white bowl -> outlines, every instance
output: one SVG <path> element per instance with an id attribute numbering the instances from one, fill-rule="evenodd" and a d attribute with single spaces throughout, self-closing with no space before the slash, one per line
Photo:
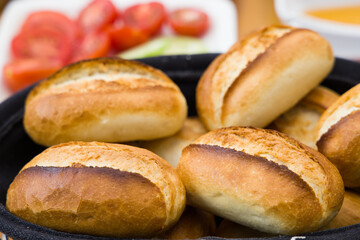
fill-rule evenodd
<path id="1" fill-rule="evenodd" d="M 335 56 L 355 60 L 360 60 L 360 25 L 343 23 L 316 18 L 306 14 L 307 10 L 321 9 L 328 8 L 360 5 L 360 0 L 282 0 L 275 0 L 275 9 L 278 16 L 283 23 L 291 26 L 311 29 L 319 33 L 327 39 L 331 43 Z"/>
<path id="2" fill-rule="evenodd" d="M 192 7 L 200 9 L 207 13 L 209 17 L 211 26 L 206 35 L 202 38 L 209 52 L 218 53 L 226 51 L 237 41 L 237 18 L 235 4 L 230 0 L 183 0 L 179 1 L 167 0 L 112 0 L 115 6 L 122 10 L 129 6 L 137 3 L 155 1 L 162 2 L 168 11 L 183 7 Z M 35 11 L 42 10 L 52 10 L 60 12 L 71 18 L 75 18 L 78 14 L 90 1 L 86 0 L 13 0 L 8 3 L 3 12 L 0 23 L 0 76 L 2 76 L 3 67 L 11 58 L 10 44 L 12 39 L 18 32 L 27 16 Z M 0 81 L 0 102 L 12 94 L 4 85 L 2 80 Z M 163 35 L 170 35 L 171 31 L 165 27 Z"/>

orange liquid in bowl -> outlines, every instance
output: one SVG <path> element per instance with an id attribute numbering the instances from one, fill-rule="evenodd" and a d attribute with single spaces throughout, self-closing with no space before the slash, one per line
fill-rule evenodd
<path id="1" fill-rule="evenodd" d="M 319 9 L 307 11 L 307 14 L 311 16 L 327 20 L 339 22 L 343 23 L 354 24 L 360 25 L 360 4 L 359 6 L 355 6 L 341 7 L 335 8 Z"/>

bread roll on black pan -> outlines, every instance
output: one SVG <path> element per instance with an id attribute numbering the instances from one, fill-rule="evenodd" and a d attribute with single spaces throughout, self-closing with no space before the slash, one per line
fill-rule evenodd
<path id="1" fill-rule="evenodd" d="M 70 142 L 51 147 L 41 153 L 28 163 L 23 168 L 11 184 L 8 191 L 6 205 L 10 212 L 27 221 L 61 231 L 101 236 L 133 238 L 138 237 L 146 238 L 157 235 L 171 228 L 179 219 L 185 207 L 185 188 L 174 168 L 164 160 L 147 150 L 124 145 L 93 142 Z"/>
<path id="2" fill-rule="evenodd" d="M 346 187 L 360 187 L 360 85 L 358 84 L 342 95 L 340 97 L 335 103 L 324 112 L 319 121 L 317 128 L 317 140 L 316 144 L 319 151 L 325 155 L 340 171 Z"/>
<path id="3" fill-rule="evenodd" d="M 344 193 L 344 186 L 340 174 L 334 165 L 321 154 L 313 149 L 277 131 L 246 127 L 230 127 L 211 131 L 204 135 L 188 146 L 183 151 L 177 170 L 186 188 L 188 204 L 200 208 L 227 219 L 263 232 L 291 235 L 314 231 L 328 224 L 338 212 L 342 204 Z"/>
<path id="4" fill-rule="evenodd" d="M 196 91 L 196 101 L 198 114 L 205 125 L 209 130 L 231 126 L 244 126 L 265 127 L 281 114 L 288 110 L 323 80 L 333 67 L 334 57 L 329 43 L 317 33 L 306 29 L 300 29 L 284 26 L 270 26 L 252 34 L 236 43 L 225 53 L 217 57 L 208 67 L 199 81 Z"/>
<path id="5" fill-rule="evenodd" d="M 32 90 L 26 100 L 25 108 L 24 125 L 26 131 L 35 142 L 47 146 L 70 141 L 124 142 L 138 140 L 149 140 L 173 135 L 181 128 L 187 115 L 187 107 L 185 98 L 175 83 L 159 70 L 138 62 L 111 58 L 104 58 L 75 63 L 64 68 L 42 82 Z"/>

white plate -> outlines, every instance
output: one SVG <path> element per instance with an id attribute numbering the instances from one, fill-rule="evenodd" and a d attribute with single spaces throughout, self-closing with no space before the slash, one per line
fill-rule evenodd
<path id="1" fill-rule="evenodd" d="M 275 0 L 275 7 L 278 17 L 286 24 L 297 27 L 301 27 L 311 29 L 319 33 L 327 39 L 332 46 L 335 56 L 355 60 L 360 59 L 360 25 L 342 23 L 333 21 L 326 20 L 310 16 L 305 13 L 309 10 L 322 9 L 336 7 L 355 6 L 360 4 L 360 0 L 283 0 Z"/>
<path id="2" fill-rule="evenodd" d="M 211 26 L 207 34 L 202 38 L 209 51 L 215 53 L 227 51 L 237 39 L 237 19 L 235 6 L 231 0 L 183 0 L 179 1 L 169 0 L 152 0 L 162 2 L 169 12 L 177 8 L 184 7 L 194 7 L 202 10 L 207 13 L 210 19 Z M 90 1 L 88 0 L 14 0 L 9 2 L 4 11 L 0 23 L 0 77 L 2 74 L 3 65 L 11 59 L 10 44 L 12 39 L 18 32 L 27 16 L 34 11 L 43 10 L 53 10 L 63 13 L 71 18 L 75 18 L 81 9 L 85 7 Z M 138 2 L 150 2 L 151 0 L 112 0 L 116 7 L 123 9 Z M 0 103 L 12 93 L 4 86 L 1 76 L 0 88 Z M 167 35 L 171 34 L 170 29 L 164 29 L 164 34 Z"/>

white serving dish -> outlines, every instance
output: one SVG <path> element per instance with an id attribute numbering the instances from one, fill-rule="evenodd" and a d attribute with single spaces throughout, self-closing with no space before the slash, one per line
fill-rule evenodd
<path id="1" fill-rule="evenodd" d="M 282 22 L 288 25 L 299 27 L 308 28 L 318 32 L 330 42 L 333 48 L 335 56 L 355 60 L 360 60 L 360 25 L 342 23 L 338 22 L 325 20 L 310 16 L 305 13 L 309 10 L 337 7 L 360 5 L 360 0 L 282 0 L 275 0 L 275 9 L 278 16 Z"/>
<path id="2" fill-rule="evenodd" d="M 234 44 L 237 39 L 237 18 L 235 4 L 230 0 L 183 0 L 179 1 L 165 0 L 112 0 L 116 7 L 123 9 L 136 3 L 155 1 L 162 2 L 169 11 L 182 7 L 194 7 L 202 10 L 208 14 L 211 22 L 211 27 L 204 37 L 202 38 L 209 52 L 215 53 L 224 52 Z M 11 59 L 10 44 L 12 39 L 18 32 L 27 16 L 34 11 L 43 10 L 54 10 L 65 14 L 71 18 L 75 18 L 81 9 L 85 7 L 90 1 L 88 0 L 13 0 L 8 3 L 3 12 L 0 23 L 0 76 L 2 76 L 2 70 L 4 65 Z M 0 84 L 0 102 L 12 94 L 6 87 L 1 79 Z M 164 28 L 164 35 L 171 35 L 170 29 Z"/>

